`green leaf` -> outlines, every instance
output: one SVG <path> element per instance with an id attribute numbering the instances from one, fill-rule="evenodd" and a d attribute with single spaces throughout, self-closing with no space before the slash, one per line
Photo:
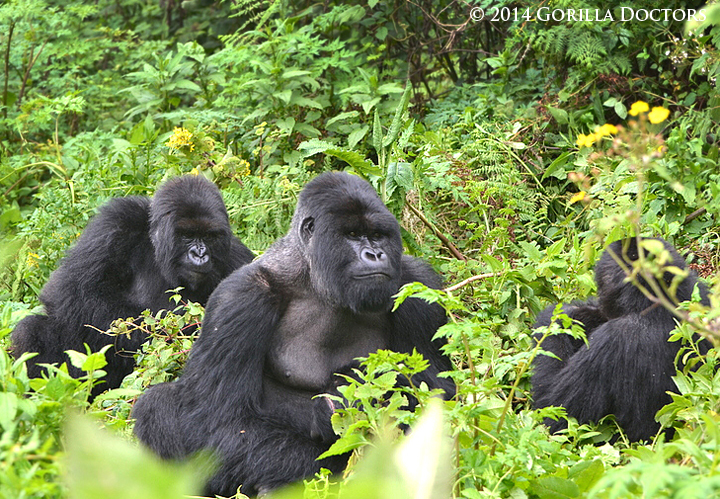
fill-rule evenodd
<path id="1" fill-rule="evenodd" d="M 555 476 L 550 476 L 535 481 L 532 485 L 532 491 L 541 499 L 570 499 L 580 496 L 580 489 L 577 484 L 569 480 Z"/>
<path id="2" fill-rule="evenodd" d="M 361 447 L 369 443 L 364 437 L 364 436 L 358 433 L 349 433 L 332 444 L 329 449 L 320 455 L 317 459 L 323 459 L 330 456 L 341 455 L 345 453 Z"/>
<path id="3" fill-rule="evenodd" d="M 283 91 L 274 93 L 273 96 L 274 97 L 278 99 L 283 101 L 286 105 L 287 104 L 289 103 L 292 97 L 292 90 L 285 90 Z"/>
<path id="4" fill-rule="evenodd" d="M 532 261 L 537 262 L 541 261 L 543 259 L 543 255 L 536 243 L 532 243 L 524 241 L 519 241 L 518 244 L 522 248 L 524 252 Z"/>
<path id="5" fill-rule="evenodd" d="M 623 103 L 618 101 L 614 106 L 614 109 L 616 113 L 621 119 L 625 119 L 626 118 L 628 113 L 626 107 Z"/>
<path id="6" fill-rule="evenodd" d="M 176 88 L 191 90 L 195 92 L 201 92 L 202 90 L 200 86 L 193 82 L 192 81 L 183 79 L 178 81 L 174 83 Z"/>
<path id="7" fill-rule="evenodd" d="M 346 162 L 357 172 L 364 176 L 371 175 L 376 175 L 378 176 L 382 174 L 382 170 L 371 162 L 367 160 L 357 152 L 340 149 L 329 149 L 323 152 L 328 155 L 333 156 Z"/>
<path id="8" fill-rule="evenodd" d="M 359 142 L 364 138 L 367 133 L 369 129 L 369 125 L 364 125 L 358 128 L 357 128 L 351 132 L 348 136 L 348 146 L 350 149 L 354 148 L 357 144 Z"/>
<path id="9" fill-rule="evenodd" d="M 359 116 L 359 112 L 357 111 L 350 111 L 348 112 L 343 112 L 332 118 L 327 121 L 326 126 L 329 127 L 333 124 L 339 121 Z"/>
<path id="10" fill-rule="evenodd" d="M 293 98 L 287 103 L 290 104 L 297 105 L 303 107 L 307 107 L 322 110 L 325 106 L 318 102 L 314 100 L 302 96 L 298 96 Z"/>
<path id="11" fill-rule="evenodd" d="M 383 147 L 387 147 L 397 139 L 403 123 L 403 117 L 406 111 L 409 102 L 412 85 L 408 83 L 397 108 L 390 128 L 387 135 L 382 143 Z"/>
<path id="12" fill-rule="evenodd" d="M 582 461 L 572 467 L 568 474 L 568 478 L 572 479 L 578 486 L 581 492 L 587 492 L 601 478 L 605 471 L 605 468 L 602 461 L 598 459 L 591 461 Z"/>
<path id="13" fill-rule="evenodd" d="M 11 392 L 0 392 L 0 426 L 6 431 L 11 431 L 14 425 L 14 419 L 17 413 L 18 403 L 18 399 L 16 394 Z"/>
<path id="14" fill-rule="evenodd" d="M 301 76 L 305 76 L 311 74 L 311 72 L 306 70 L 288 70 L 283 73 L 282 76 L 283 79 L 291 79 L 295 77 Z"/>
<path id="15" fill-rule="evenodd" d="M 564 110 L 550 106 L 547 106 L 547 108 L 550 113 L 559 125 L 564 125 L 568 124 L 568 113 Z"/>
<path id="16" fill-rule="evenodd" d="M 365 101 L 361 103 L 361 106 L 366 114 L 370 114 L 369 113 L 379 102 L 381 102 L 381 97 L 377 97 L 372 99 Z"/>
<path id="17" fill-rule="evenodd" d="M 414 174 L 408 163 L 400 162 L 391 162 L 388 166 L 386 177 L 386 196 L 390 198 L 398 186 L 405 191 L 411 190 L 413 186 Z"/>
<path id="18" fill-rule="evenodd" d="M 331 148 L 335 148 L 336 146 L 330 142 L 317 139 L 312 139 L 303 142 L 298 145 L 298 150 L 302 153 L 303 157 L 309 157 L 321 152 L 325 152 L 326 150 Z"/>
<path id="19" fill-rule="evenodd" d="M 567 176 L 567 171 L 563 168 L 570 158 L 572 153 L 568 151 L 563 153 L 551 163 L 545 171 L 540 180 L 544 180 L 548 177 L 552 176 L 560 180 L 564 180 Z"/>
<path id="20" fill-rule="evenodd" d="M 201 459 L 192 463 L 182 466 L 160 460 L 137 445 L 99 429 L 96 424 L 87 419 L 74 415 L 69 418 L 65 428 L 65 433 L 67 444 L 67 479 L 70 492 L 69 496 L 75 499 L 120 499 L 124 498 L 143 499 L 175 499 L 193 494 L 200 489 L 201 475 L 211 469 L 207 459 Z"/>
<path id="21" fill-rule="evenodd" d="M 374 114 L 373 129 L 373 147 L 379 155 L 382 148 L 383 138 L 382 127 L 377 109 L 376 109 Z"/>

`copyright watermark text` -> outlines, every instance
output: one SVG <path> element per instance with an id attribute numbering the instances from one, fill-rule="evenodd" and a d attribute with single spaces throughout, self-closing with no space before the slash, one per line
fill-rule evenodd
<path id="1" fill-rule="evenodd" d="M 621 7 L 615 10 L 593 9 L 553 9 L 549 7 L 542 7 L 533 12 L 528 8 L 524 9 L 505 7 L 500 8 L 492 7 L 484 9 L 479 7 L 473 7 L 470 11 L 470 18 L 475 21 L 487 20 L 491 22 L 511 21 L 570 22 L 617 21 L 624 22 L 637 21 L 641 22 L 646 21 L 660 22 L 665 21 L 675 21 L 679 22 L 688 21 L 704 22 L 706 18 L 705 9 L 644 9 L 628 7 Z"/>

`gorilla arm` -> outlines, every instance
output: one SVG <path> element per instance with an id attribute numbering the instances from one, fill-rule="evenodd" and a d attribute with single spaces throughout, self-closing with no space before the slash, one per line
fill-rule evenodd
<path id="1" fill-rule="evenodd" d="M 270 343 L 269 338 L 277 326 L 281 310 L 281 302 L 272 294 L 267 273 L 256 264 L 250 264 L 233 273 L 218 286 L 208 302 L 201 333 L 194 345 L 182 376 L 178 380 L 150 387 L 135 403 L 132 415 L 138 420 L 134 430 L 139 439 L 164 458 L 181 458 L 208 445 L 208 440 L 220 424 L 232 425 L 234 421 L 248 420 L 248 414 L 259 414 L 262 404 L 264 366 Z"/>
<path id="2" fill-rule="evenodd" d="M 582 347 L 586 344 L 584 339 L 574 337 L 569 334 L 557 333 L 546 337 L 543 341 L 541 347 L 545 351 L 554 354 L 557 358 L 542 354 L 538 354 L 533 361 L 533 373 L 531 381 L 533 386 L 533 394 L 536 399 L 542 398 L 548 388 L 553 386 L 558 372 L 566 366 L 569 359 Z M 585 302 L 576 302 L 562 306 L 562 312 L 575 322 L 580 324 L 584 329 L 586 338 L 589 339 L 593 331 L 607 321 L 596 300 L 589 300 Z M 550 326 L 556 305 L 550 305 L 538 314 L 533 329 Z M 537 332 L 533 335 L 536 341 L 540 340 L 544 333 Z"/>

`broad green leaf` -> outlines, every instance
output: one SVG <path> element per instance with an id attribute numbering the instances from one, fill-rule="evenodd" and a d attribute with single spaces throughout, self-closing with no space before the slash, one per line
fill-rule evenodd
<path id="1" fill-rule="evenodd" d="M 581 492 L 577 484 L 570 480 L 555 476 L 541 478 L 533 483 L 531 487 L 532 491 L 541 499 L 569 499 L 579 497 Z"/>
<path id="2" fill-rule="evenodd" d="M 182 466 L 160 460 L 142 447 L 102 430 L 93 421 L 73 414 L 66 423 L 65 434 L 67 443 L 66 474 L 71 497 L 75 499 L 177 499 L 191 495 L 200 490 L 201 474 L 207 474 L 210 468 L 206 459 Z"/>
<path id="3" fill-rule="evenodd" d="M 335 123 L 346 119 L 355 117 L 359 116 L 359 112 L 357 111 L 351 111 L 347 112 L 343 112 L 332 118 L 327 121 L 326 126 L 329 127 Z"/>
<path id="4" fill-rule="evenodd" d="M 403 118 L 409 102 L 412 85 L 408 83 L 397 108 L 390 128 L 387 135 L 382 142 L 383 147 L 386 147 L 391 144 L 397 139 L 403 123 Z"/>
<path id="5" fill-rule="evenodd" d="M 369 129 L 369 125 L 364 125 L 352 131 L 348 136 L 348 147 L 352 150 L 357 144 L 357 143 L 363 139 L 367 133 Z"/>
<path id="6" fill-rule="evenodd" d="M 317 139 L 310 139 L 299 144 L 298 149 L 303 155 L 303 157 L 308 157 L 316 154 L 320 152 L 324 152 L 328 149 L 337 147 L 330 142 Z"/>
<path id="7" fill-rule="evenodd" d="M 10 392 L 0 392 L 0 426 L 6 431 L 11 431 L 14 425 L 14 419 L 17 413 L 18 401 L 17 394 Z"/>
<path id="8" fill-rule="evenodd" d="M 548 110 L 555 120 L 561 125 L 566 125 L 568 122 L 568 114 L 565 110 L 557 108 L 551 106 L 547 106 Z"/>
<path id="9" fill-rule="evenodd" d="M 336 157 L 346 162 L 357 172 L 364 176 L 371 175 L 376 175 L 378 176 L 382 174 L 382 170 L 371 162 L 367 160 L 357 152 L 340 149 L 327 149 L 324 153 Z"/>

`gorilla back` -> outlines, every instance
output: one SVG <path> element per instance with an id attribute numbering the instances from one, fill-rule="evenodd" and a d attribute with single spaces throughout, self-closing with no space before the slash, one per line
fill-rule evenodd
<path id="1" fill-rule="evenodd" d="M 661 427 L 655 420 L 656 411 L 672 401 L 668 392 L 677 391 L 672 378 L 676 371 L 676 357 L 681 347 L 680 342 L 669 342 L 670 332 L 676 327 L 676 318 L 673 313 L 649 298 L 634 284 L 626 280 L 626 273 L 613 256 L 617 257 L 629 270 L 640 257 L 636 238 L 611 243 L 596 266 L 595 273 L 598 290 L 598 300 L 572 304 L 563 308 L 564 312 L 584 326 L 588 344 L 565 334 L 550 335 L 542 342 L 542 348 L 556 355 L 560 360 L 541 355 L 535 359 L 532 386 L 535 407 L 561 406 L 581 423 L 595 422 L 612 413 L 631 441 L 651 438 Z M 690 270 L 674 293 L 668 293 L 675 274 L 666 270 L 661 278 L 639 278 L 639 283 L 655 297 L 663 295 L 672 303 L 690 300 L 695 286 L 699 288 L 702 304 L 709 305 L 707 289 Z M 655 260 L 663 268 L 674 267 L 686 269 L 685 262 L 671 245 L 658 238 L 670 258 L 666 263 Z M 552 315 L 552 306 L 539 315 L 535 327 L 548 326 Z M 546 423 L 553 432 L 566 427 L 566 420 L 553 421 L 548 419 Z M 706 353 L 710 346 L 706 339 L 699 342 L 700 353 Z M 651 256 L 645 251 L 646 259 Z"/>
<path id="2" fill-rule="evenodd" d="M 336 393 L 336 373 L 349 373 L 357 358 L 382 348 L 410 353 L 415 347 L 431 364 L 414 382 L 442 388 L 448 397 L 454 393 L 453 382 L 436 375 L 451 368 L 450 360 L 441 353 L 442 341 L 431 339 L 446 319 L 442 308 L 411 297 L 392 313 L 393 296 L 404 283 L 419 281 L 436 288 L 442 285 L 438 276 L 427 264 L 402 254 L 399 225 L 367 182 L 345 173 L 326 173 L 311 181 L 301 193 L 289 233 L 253 263 L 237 271 L 219 285 L 209 301 L 200 337 L 193 347 L 185 371 L 177 381 L 151 387 L 137 402 L 133 412 L 137 420 L 135 431 L 139 439 L 164 458 L 182 458 L 203 448 L 217 453 L 221 467 L 208 483 L 206 494 L 233 495 L 240 484 L 245 494 L 261 493 L 317 472 L 321 466 L 338 472 L 346 465 L 346 455 L 315 461 L 336 439 L 329 421 L 335 407 L 318 393 Z"/>
<path id="3" fill-rule="evenodd" d="M 107 352 L 106 379 L 94 391 L 117 387 L 134 366 L 132 355 L 146 338 L 135 332 L 131 338 L 106 336 L 95 329 L 106 330 L 114 319 L 138 316 L 145 308 L 154 312 L 172 307 L 167 290 L 182 286 L 182 299 L 205 303 L 217 284 L 239 266 L 251 261 L 254 256 L 231 232 L 224 203 L 216 186 L 201 176 L 185 176 L 169 180 L 159 189 L 152 200 L 146 197 L 117 198 L 108 202 L 90 222 L 76 244 L 53 273 L 39 296 L 47 314 L 30 316 L 21 321 L 12 334 L 13 352 L 16 357 L 25 352 L 39 352 L 28 364 L 29 375 L 38 376 L 41 371 L 40 363 L 61 363 L 67 360 L 65 351 L 70 349 L 85 352 L 84 343 L 94 351 L 114 342 L 115 348 Z M 78 376 L 81 372 L 69 365 L 71 374 Z"/>

